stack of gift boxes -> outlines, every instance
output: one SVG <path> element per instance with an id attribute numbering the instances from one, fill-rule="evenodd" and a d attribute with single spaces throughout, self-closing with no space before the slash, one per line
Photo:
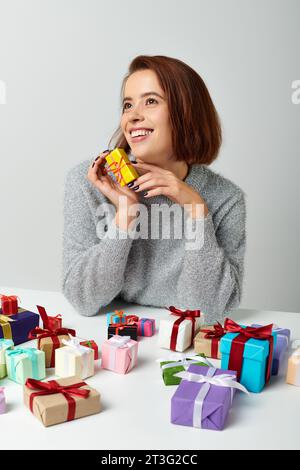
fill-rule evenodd
<path id="1" fill-rule="evenodd" d="M 181 310 L 171 305 L 166 316 L 160 320 L 158 347 L 173 351 L 170 356 L 159 360 L 163 382 L 167 386 L 173 385 L 177 387 L 171 399 L 171 423 L 213 430 L 223 429 L 235 395 L 238 391 L 260 393 L 273 375 L 277 375 L 289 346 L 291 331 L 271 325 L 263 326 L 259 325 L 243 326 L 226 317 L 224 324 L 204 325 L 204 317 L 199 310 Z M 100 393 L 83 381 L 95 374 L 94 362 L 100 357 L 96 341 L 77 338 L 75 330 L 63 326 L 61 315 L 49 316 L 43 306 L 37 306 L 38 314 L 19 307 L 17 296 L 1 296 L 0 325 L 0 379 L 6 377 L 23 386 L 24 403 L 45 426 L 56 424 L 101 412 Z M 121 374 L 127 374 L 137 365 L 139 336 L 152 337 L 155 333 L 155 320 L 127 314 L 122 310 L 107 314 L 107 338 L 101 346 L 101 368 Z M 290 358 L 288 364 L 287 382 L 300 386 L 300 348 Z M 6 407 L 4 389 L 0 386 L 0 413 L 4 413 Z M 55 368 L 56 380 L 46 380 L 46 368 Z M 14 347 L 32 339 L 36 339 L 36 347 Z M 211 359 L 221 360 L 219 369 L 212 364 Z M 194 354 L 183 353 L 194 345 Z M 42 328 L 38 325 L 42 319 Z"/>

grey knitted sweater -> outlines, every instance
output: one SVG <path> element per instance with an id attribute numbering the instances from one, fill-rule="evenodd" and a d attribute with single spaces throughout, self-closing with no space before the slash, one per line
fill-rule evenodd
<path id="1" fill-rule="evenodd" d="M 208 206 L 209 213 L 204 220 L 204 243 L 201 249 L 193 250 L 185 250 L 185 238 L 179 239 L 147 239 L 127 237 L 113 239 L 110 234 L 113 229 L 121 236 L 127 233 L 118 228 L 114 223 L 96 214 L 101 204 L 109 202 L 105 196 L 86 179 L 88 168 L 91 162 L 87 160 L 72 168 L 66 175 L 64 202 L 63 265 L 61 285 L 64 295 L 77 311 L 83 315 L 91 316 L 101 312 L 101 307 L 108 305 L 115 298 L 143 305 L 162 307 L 173 305 L 179 308 L 200 309 L 205 315 L 205 322 L 222 321 L 224 314 L 239 304 L 241 298 L 244 266 L 246 209 L 244 193 L 238 186 L 205 166 L 197 164 L 191 165 L 185 182 L 198 191 Z M 141 202 L 145 204 L 151 224 L 151 204 L 173 204 L 166 196 L 157 196 L 147 199 L 141 195 Z"/>

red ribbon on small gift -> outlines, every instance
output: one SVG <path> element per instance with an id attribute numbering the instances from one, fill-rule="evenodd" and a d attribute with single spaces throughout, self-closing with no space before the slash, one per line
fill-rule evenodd
<path id="1" fill-rule="evenodd" d="M 125 320 L 125 324 L 130 325 L 138 324 L 136 323 L 139 321 L 139 317 L 135 315 L 126 315 Z"/>
<path id="2" fill-rule="evenodd" d="M 29 334 L 28 339 L 32 340 L 33 339 L 38 339 L 38 349 L 40 349 L 40 345 L 41 339 L 45 338 L 50 337 L 53 343 L 52 353 L 51 354 L 50 367 L 55 367 L 55 350 L 60 347 L 60 342 L 58 336 L 61 335 L 69 335 L 76 336 L 75 330 L 66 328 L 60 328 L 52 331 L 47 329 L 42 329 L 39 327 L 35 327 Z"/>
<path id="3" fill-rule="evenodd" d="M 124 157 L 122 155 L 119 162 L 114 161 L 110 164 L 108 164 L 108 171 L 111 171 L 115 176 L 119 184 L 121 182 L 123 178 L 121 170 L 125 167 L 127 166 L 130 167 L 132 163 L 124 161 Z"/>
<path id="4" fill-rule="evenodd" d="M 62 328 L 62 317 L 60 314 L 55 316 L 56 317 L 52 317 L 48 315 L 44 307 L 42 306 L 37 305 L 37 308 L 42 319 L 43 323 L 43 328 L 49 330 L 53 331 L 59 328 Z"/>
<path id="5" fill-rule="evenodd" d="M 179 328 L 179 325 L 185 320 L 191 320 L 192 322 L 192 330 L 191 341 L 190 345 L 191 345 L 194 337 L 195 331 L 195 322 L 196 318 L 201 316 L 201 311 L 199 310 L 187 310 L 183 311 L 173 306 L 169 306 L 171 307 L 164 307 L 171 312 L 171 315 L 175 315 L 180 317 L 179 319 L 174 322 L 170 341 L 170 349 L 174 351 L 176 350 L 176 345 Z"/>
<path id="6" fill-rule="evenodd" d="M 17 296 L 13 295 L 9 296 L 5 295 L 0 295 L 1 300 L 2 314 L 5 315 L 13 315 L 18 313 L 18 298 L 19 300 L 21 299 Z"/>
<path id="7" fill-rule="evenodd" d="M 84 389 L 79 388 L 88 384 L 84 382 L 80 382 L 67 386 L 63 386 L 59 385 L 57 381 L 53 380 L 46 382 L 42 382 L 34 379 L 28 378 L 26 381 L 25 385 L 32 390 L 40 390 L 30 394 L 30 399 L 29 406 L 32 413 L 33 413 L 33 402 L 35 397 L 61 393 L 66 398 L 68 405 L 68 410 L 67 421 L 73 420 L 75 418 L 76 406 L 76 402 L 72 396 L 72 395 L 83 398 L 87 398 L 90 394 L 90 390 Z"/>
<path id="8" fill-rule="evenodd" d="M 224 329 L 229 333 L 239 333 L 232 341 L 229 360 L 228 369 L 235 371 L 237 371 L 237 380 L 240 379 L 242 369 L 244 348 L 247 341 L 252 338 L 260 340 L 269 340 L 269 354 L 265 380 L 266 384 L 270 380 L 271 372 L 272 360 L 274 345 L 274 339 L 272 335 L 272 330 L 273 324 L 268 325 L 256 328 L 247 326 L 246 328 L 243 328 L 232 320 L 226 317 L 224 324 Z"/>
<path id="9" fill-rule="evenodd" d="M 206 329 L 200 329 L 201 332 L 206 333 L 204 336 L 205 339 L 211 339 L 211 357 L 217 359 L 218 357 L 218 349 L 220 338 L 224 336 L 226 333 L 225 329 L 222 326 L 218 321 L 217 323 L 213 325 L 214 330 Z"/>
<path id="10" fill-rule="evenodd" d="M 119 331 L 121 331 L 125 329 L 126 328 L 134 326 L 136 324 L 118 323 L 113 323 L 115 324 L 111 324 L 110 327 L 116 328 L 116 329 L 114 334 L 117 335 L 119 334 Z"/>

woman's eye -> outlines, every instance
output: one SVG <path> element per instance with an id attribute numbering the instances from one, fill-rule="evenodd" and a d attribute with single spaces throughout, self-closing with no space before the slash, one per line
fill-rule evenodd
<path id="1" fill-rule="evenodd" d="M 153 98 L 148 98 L 146 101 L 146 103 L 150 101 L 158 103 L 157 102 L 157 100 Z M 127 109 L 129 109 L 129 108 L 125 106 L 127 105 L 131 105 L 129 104 L 131 103 L 128 102 L 124 103 L 123 107 L 123 111 Z"/>

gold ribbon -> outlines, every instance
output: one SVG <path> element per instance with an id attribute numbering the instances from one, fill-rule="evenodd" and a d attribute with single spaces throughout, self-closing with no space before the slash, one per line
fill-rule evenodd
<path id="1" fill-rule="evenodd" d="M 6 339 L 12 339 L 12 334 L 10 322 L 16 321 L 14 320 L 9 318 L 8 316 L 0 314 L 0 327 L 2 328 L 3 334 L 3 338 Z"/>

